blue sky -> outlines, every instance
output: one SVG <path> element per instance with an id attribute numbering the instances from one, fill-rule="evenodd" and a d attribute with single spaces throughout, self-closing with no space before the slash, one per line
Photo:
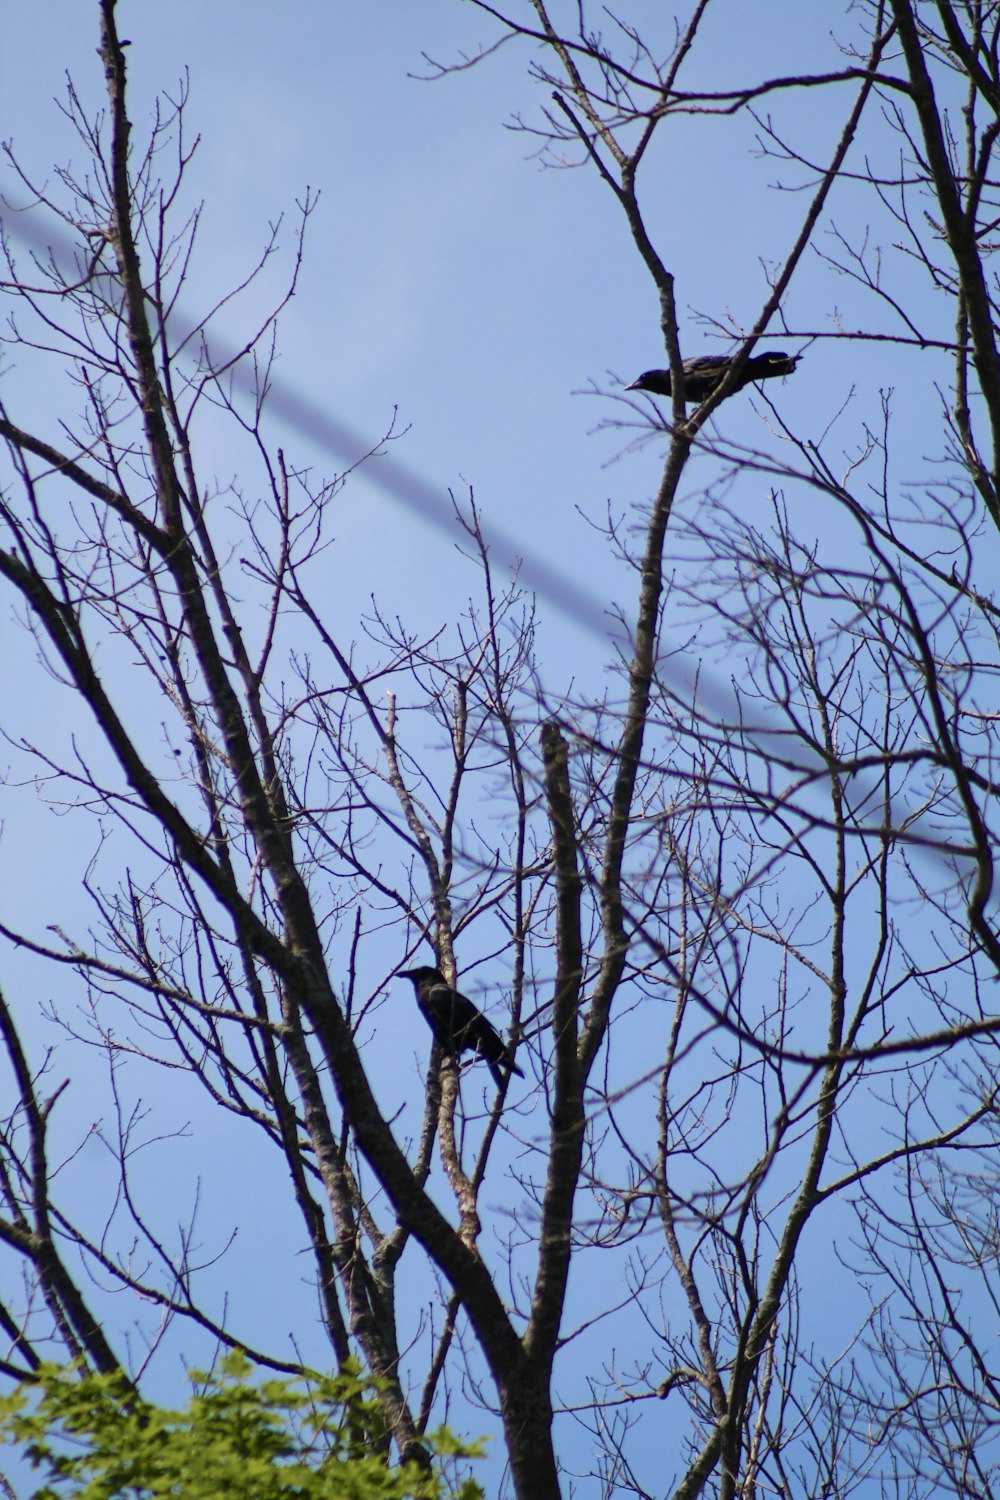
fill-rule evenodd
<path id="1" fill-rule="evenodd" d="M 605 469 L 622 444 L 592 429 L 617 409 L 587 392 L 664 361 L 656 300 L 607 188 L 587 169 L 560 171 L 539 165 L 536 139 L 508 128 L 515 114 L 533 124 L 546 92 L 525 76 L 531 49 L 509 47 L 483 65 L 432 84 L 409 76 L 429 72 L 420 51 L 448 61 L 493 40 L 489 18 L 454 0 L 417 5 L 297 5 L 278 16 L 269 4 L 185 3 L 120 14 L 133 38 L 128 72 L 138 133 L 159 90 L 173 93 L 185 66 L 192 72 L 188 130 L 203 137 L 191 174 L 190 202 L 205 198 L 199 254 L 185 308 L 202 307 L 254 261 L 271 221 L 287 213 L 284 245 L 290 247 L 294 202 L 309 187 L 322 194 L 308 234 L 301 290 L 282 320 L 280 376 L 362 431 L 380 435 L 396 407 L 408 439 L 396 455 L 441 487 L 473 485 L 484 512 L 540 553 L 562 550 L 570 527 L 573 571 L 598 581 L 606 551 L 572 510 L 593 514 L 654 482 L 657 449 L 630 467 Z M 775 262 L 787 251 L 798 223 L 801 195 L 769 191 L 775 165 L 751 158 L 753 123 L 679 121 L 650 155 L 643 172 L 648 227 L 677 280 L 684 353 L 724 347 L 696 325 L 696 311 L 751 324 L 766 290 L 760 261 Z M 84 98 L 100 98 L 92 19 L 86 4 L 14 8 L 6 23 L 3 134 L 39 175 L 83 152 L 54 105 L 68 69 Z M 766 29 L 754 7 L 713 7 L 691 77 L 717 86 L 756 72 L 836 65 L 837 55 L 818 9 L 790 1 L 769 5 Z M 405 596 L 413 549 L 447 569 L 449 548 L 372 494 L 363 477 L 344 500 L 341 534 L 345 547 L 373 542 L 372 575 L 356 568 L 342 581 L 348 618 L 377 579 L 388 597 Z M 793 326 L 827 326 L 834 309 L 828 285 L 818 308 L 807 276 L 797 283 L 787 311 Z M 847 95 L 819 92 L 807 123 L 819 152 L 829 150 Z M 783 392 L 791 420 L 815 397 L 821 361 L 813 357 Z M 861 373 L 837 347 L 823 352 L 824 387 L 832 378 L 835 401 Z M 460 587 L 460 564 L 441 583 Z"/>
<path id="2" fill-rule="evenodd" d="M 488 18 L 455 0 L 351 7 L 304 3 L 278 13 L 270 4 L 184 3 L 164 7 L 122 6 L 118 23 L 131 38 L 129 78 L 136 139 L 144 138 L 157 92 L 176 97 L 178 80 L 190 69 L 187 138 L 202 137 L 188 182 L 188 204 L 205 206 L 184 312 L 194 317 L 253 266 L 274 220 L 287 215 L 273 274 L 221 326 L 237 338 L 287 273 L 296 201 L 310 188 L 322 196 L 309 227 L 300 291 L 283 315 L 277 377 L 374 441 L 393 419 L 409 432 L 392 453 L 439 490 L 474 488 L 484 519 L 559 567 L 605 606 L 631 591 L 589 519 L 638 504 L 657 480 L 659 444 L 619 463 L 623 435 L 593 430 L 621 409 L 593 393 L 663 360 L 656 299 L 606 187 L 587 169 L 560 171 L 539 164 L 535 138 L 508 128 L 515 114 L 532 123 L 546 93 L 526 76 L 531 49 L 509 47 L 477 68 L 428 84 L 422 50 L 446 62 L 493 40 Z M 733 172 L 731 127 L 680 122 L 644 168 L 648 224 L 676 276 L 685 353 L 725 347 L 700 332 L 692 309 L 751 323 L 766 289 L 759 259 L 776 260 L 791 243 L 801 199 L 768 191 L 774 166 L 739 155 Z M 437 625 L 475 584 L 453 538 L 409 514 L 361 472 L 339 501 L 329 604 L 336 624 L 349 632 L 374 595 L 393 603 L 416 627 Z M 92 7 L 65 2 L 9 9 L 0 61 L 3 108 L 1 135 L 38 182 L 51 182 L 53 165 L 80 166 L 86 154 L 60 109 L 68 73 L 83 100 L 100 106 L 102 82 Z M 770 7 L 767 29 L 740 3 L 720 9 L 697 76 L 721 83 L 756 69 L 828 65 L 834 60 L 825 21 L 792 0 Z M 814 411 L 821 367 L 821 426 L 859 376 L 835 346 L 809 358 L 781 393 L 788 419 Z M 581 637 L 543 596 L 538 603 L 550 685 L 558 691 L 579 668 Z M 202 458 L 224 483 L 238 467 L 227 429 L 203 441 Z M 21 355 L 15 372 L 20 413 L 29 419 L 29 392 L 49 403 L 51 371 L 40 378 Z M 330 475 L 341 460 L 292 433 L 295 457 Z M 752 440 L 759 431 L 746 403 L 727 415 L 727 435 Z M 815 124 L 838 122 L 843 100 L 820 95 Z M 822 318 L 801 292 L 801 323 L 823 325 Z M 736 127 L 743 145 L 754 135 L 750 124 Z"/>
<path id="3" fill-rule="evenodd" d="M 656 299 L 609 191 L 589 168 L 559 171 L 539 163 L 535 138 L 507 127 L 515 114 L 535 121 L 546 91 L 527 77 L 530 49 L 509 47 L 477 68 L 428 84 L 422 50 L 445 62 L 493 40 L 488 19 L 457 0 L 355 4 L 183 0 L 157 6 L 121 5 L 135 129 L 144 130 L 156 92 L 173 93 L 186 67 L 192 80 L 187 132 L 203 137 L 189 176 L 189 202 L 206 204 L 184 312 L 200 311 L 252 266 L 273 220 L 286 213 L 282 244 L 290 252 L 295 201 L 309 188 L 321 196 L 309 226 L 300 290 L 282 318 L 278 378 L 374 441 L 393 417 L 408 431 L 392 454 L 441 492 L 473 485 L 483 516 L 588 590 L 603 607 L 632 588 L 596 529 L 608 508 L 627 516 L 657 482 L 660 441 L 625 453 L 632 431 L 594 430 L 624 413 L 607 393 L 648 366 L 664 363 Z M 726 349 L 698 324 L 697 313 L 751 326 L 767 291 L 764 265 L 781 260 L 796 234 L 805 194 L 775 191 L 776 163 L 756 157 L 752 121 L 672 123 L 644 165 L 642 184 L 649 231 L 676 276 L 684 354 Z M 418 628 L 434 628 L 476 584 L 450 533 L 413 516 L 363 471 L 337 501 L 337 545 L 328 555 L 330 625 L 347 636 L 374 595 Z M 84 152 L 57 106 L 68 70 L 83 100 L 101 100 L 94 6 L 74 0 L 7 7 L 0 70 L 0 135 L 39 180 Z M 893 387 L 915 474 L 931 396 L 925 363 L 937 357 L 880 346 L 812 344 L 795 377 L 777 388 L 782 416 L 797 430 L 818 436 L 835 421 L 846 460 L 864 440 L 860 416 L 880 389 Z M 735 0 L 715 7 L 689 78 L 718 88 L 735 79 L 838 65 L 826 7 L 779 0 L 757 7 Z M 8 922 L 87 922 L 78 884 L 95 845 L 24 797 L 4 799 Z M 311 1308 L 311 1293 L 278 1305 L 259 1282 L 255 1235 L 286 1233 L 271 1207 L 284 1190 L 278 1171 L 224 1265 L 233 1300 L 270 1322 L 274 1339 Z M 196 1166 L 205 1183 L 207 1247 L 217 1246 L 241 1205 L 249 1160 L 238 1132 L 223 1120 Z M 851 327 L 871 313 L 851 284 L 810 255 L 784 310 L 792 329 L 831 331 L 839 319 Z M 600 681 L 610 655 L 595 639 L 542 595 L 539 610 L 547 686 L 559 693 L 574 676 Z M 796 119 L 797 140 L 825 162 L 851 95 L 845 90 L 816 92 L 814 108 Z M 49 391 L 27 361 L 3 372 L 5 394 L 24 420 L 46 421 Z M 4 669 L 8 701 L 19 696 L 19 722 L 39 731 L 49 710 L 29 686 L 28 660 L 11 658 Z M 748 396 L 726 404 L 717 423 L 733 442 L 768 442 Z M 205 430 L 204 462 L 224 481 L 238 464 L 227 429 Z M 276 423 L 277 439 L 320 472 L 333 473 L 342 460 Z M 859 237 L 865 230 L 849 197 L 834 197 L 821 245 L 835 248 L 832 226 Z M 11 988 L 51 985 L 23 955 L 5 955 L 0 970 Z M 224 327 L 236 338 L 283 274 L 278 266 Z M 841 524 L 809 496 L 802 535 L 823 530 L 836 546 Z M 200 1099 L 175 1082 L 173 1124 L 205 1118 Z M 708 460 L 691 467 L 682 504 L 694 508 L 714 473 Z M 89 1101 L 79 1088 L 66 1102 L 66 1138 L 88 1121 Z M 191 1182 L 191 1157 L 178 1151 L 168 1161 L 180 1199 Z M 110 1170 L 95 1135 L 88 1143 L 96 1182 Z M 418 1024 L 405 1032 L 409 1063 L 426 1045 Z M 5 615 L 1 628 L 19 658 L 24 642 Z M 666 11 L 650 5 L 647 20 L 671 33 Z M 729 498 L 762 504 L 755 481 Z M 767 344 L 796 352 L 804 342 L 781 334 Z M 802 185 L 810 174 L 791 167 L 785 179 Z"/>

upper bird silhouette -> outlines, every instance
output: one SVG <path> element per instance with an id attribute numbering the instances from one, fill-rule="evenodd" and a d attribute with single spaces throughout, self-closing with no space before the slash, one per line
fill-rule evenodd
<path id="1" fill-rule="evenodd" d="M 683 360 L 682 365 L 684 376 L 684 398 L 686 403 L 700 403 L 707 399 L 725 376 L 733 362 L 733 356 L 715 355 L 701 355 Z M 801 356 L 790 356 L 782 351 L 773 351 L 749 358 L 731 394 L 754 382 L 793 373 Z M 645 372 L 626 388 L 669 397 L 672 393 L 671 373 L 668 369 L 653 369 Z"/>
<path id="2" fill-rule="evenodd" d="M 505 1068 L 523 1077 L 523 1072 L 514 1062 L 501 1038 L 490 1023 L 469 999 L 449 986 L 438 969 L 426 965 L 407 971 L 399 971 L 399 977 L 410 979 L 414 986 L 417 1003 L 443 1050 L 456 1055 L 467 1049 L 475 1050 L 487 1063 L 498 1087 L 503 1085 Z"/>

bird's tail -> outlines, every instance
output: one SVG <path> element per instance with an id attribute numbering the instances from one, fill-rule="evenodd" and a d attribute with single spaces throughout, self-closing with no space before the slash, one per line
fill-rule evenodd
<path id="1" fill-rule="evenodd" d="M 498 1089 L 503 1087 L 512 1072 L 523 1079 L 524 1075 L 522 1069 L 515 1063 L 509 1050 L 504 1049 L 501 1058 L 493 1057 L 487 1058 L 487 1063 L 494 1081 Z"/>

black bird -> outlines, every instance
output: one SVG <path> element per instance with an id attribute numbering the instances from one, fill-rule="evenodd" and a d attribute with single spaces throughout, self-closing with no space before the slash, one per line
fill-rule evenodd
<path id="1" fill-rule="evenodd" d="M 457 1055 L 470 1048 L 485 1060 L 498 1087 L 503 1086 L 505 1069 L 524 1077 L 522 1070 L 515 1064 L 501 1038 L 489 1022 L 469 999 L 449 986 L 438 969 L 423 966 L 407 971 L 399 971 L 399 977 L 410 979 L 414 986 L 418 1006 L 444 1052 Z"/>
<path id="2" fill-rule="evenodd" d="M 728 371 L 733 362 L 733 356 L 713 355 L 700 355 L 683 361 L 684 381 L 684 396 L 686 403 L 701 403 L 709 397 Z M 781 351 L 773 351 L 749 358 L 731 395 L 749 384 L 764 379 L 788 375 L 794 372 L 801 356 L 790 356 Z M 643 391 L 667 397 L 673 395 L 670 370 L 654 369 L 645 372 L 625 389 Z"/>

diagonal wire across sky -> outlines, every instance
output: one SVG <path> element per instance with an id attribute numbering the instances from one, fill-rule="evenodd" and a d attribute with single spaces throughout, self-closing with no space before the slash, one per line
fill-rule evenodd
<path id="1" fill-rule="evenodd" d="M 372 442 L 370 438 L 282 379 L 270 377 L 265 401 L 270 415 L 316 446 L 346 471 L 368 453 L 375 455 L 364 471 L 364 478 L 390 499 L 454 541 L 455 517 L 450 493 Z M 500 527 L 491 523 L 480 528 L 492 562 L 516 574 L 520 581 L 570 621 L 623 650 L 628 635 L 618 611 Z M 765 756 L 762 742 L 779 735 L 784 747 L 788 735 L 783 726 L 747 725 L 736 701 L 735 690 L 690 653 L 676 650 L 658 668 L 681 702 L 697 697 L 717 718 L 720 733 L 738 712 L 740 731 Z M 2 220 L 2 231 L 16 237 L 34 256 L 74 255 L 74 249 L 63 231 L 42 230 L 35 222 L 31 208 L 7 206 L 11 216 Z M 939 833 L 921 833 L 922 818 L 902 835 L 923 854 L 948 863 L 961 850 L 942 850 Z M 238 358 L 231 364 L 233 382 L 245 394 L 256 398 L 258 388 L 248 360 Z M 828 768 L 817 759 L 812 764 L 796 763 L 783 750 L 782 761 L 788 771 L 809 779 L 821 778 Z M 862 773 L 851 778 L 861 794 L 860 806 L 872 795 L 878 800 L 882 781 L 875 775 Z M 214 340 L 219 368 L 231 362 Z M 886 830 L 872 827 L 858 831 L 879 835 Z M 821 827 L 826 819 L 814 813 L 816 825 Z"/>

